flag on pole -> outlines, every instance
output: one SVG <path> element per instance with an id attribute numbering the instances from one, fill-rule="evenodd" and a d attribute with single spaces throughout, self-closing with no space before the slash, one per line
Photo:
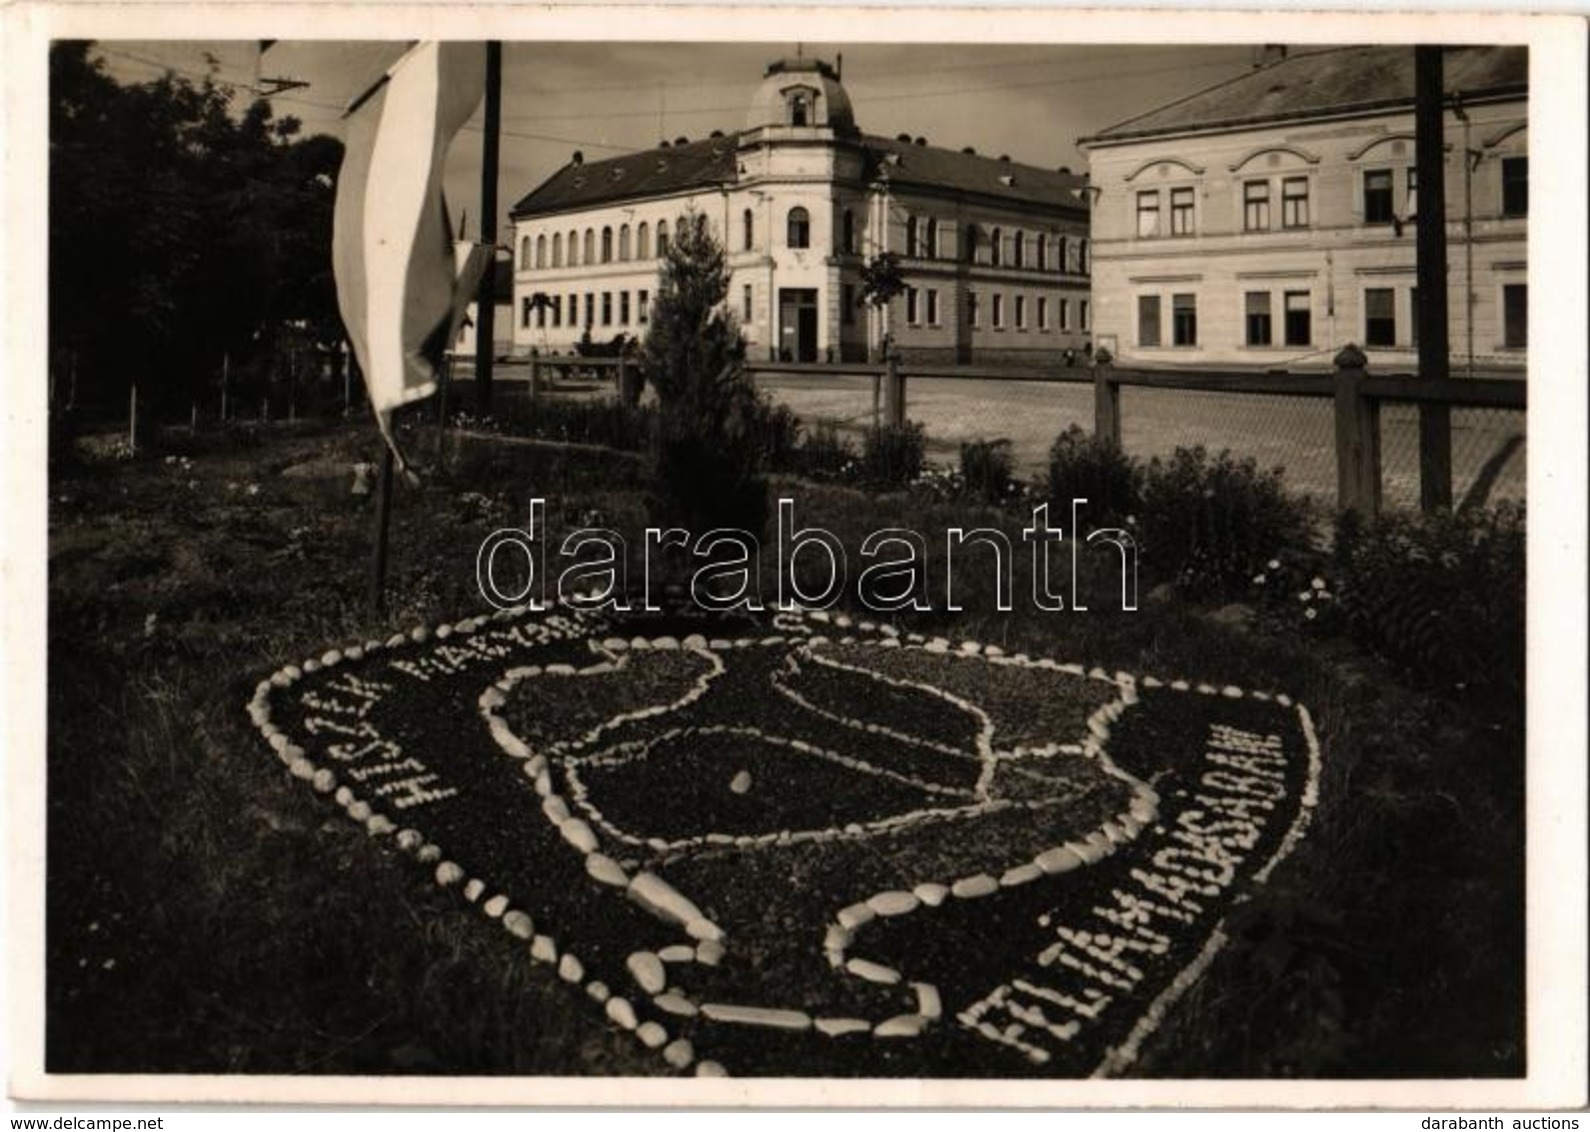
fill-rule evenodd
<path id="1" fill-rule="evenodd" d="M 340 309 L 353 349 L 360 362 L 378 425 L 402 468 L 408 467 L 392 436 L 391 415 L 399 407 L 433 394 L 437 387 L 436 370 L 492 257 L 490 249 L 478 248 L 476 254 L 457 255 L 442 190 L 443 165 L 452 139 L 473 113 L 484 93 L 485 53 L 484 44 L 424 42 L 413 47 L 348 111 L 345 150 L 334 212 L 333 261 Z"/>

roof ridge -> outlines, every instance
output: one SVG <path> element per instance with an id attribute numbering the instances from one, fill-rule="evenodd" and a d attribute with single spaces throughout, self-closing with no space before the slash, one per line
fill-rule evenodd
<path id="1" fill-rule="evenodd" d="M 1080 140 L 1102 137 L 1142 119 L 1160 113 L 1238 82 L 1247 80 L 1260 71 L 1276 69 L 1298 58 L 1310 57 L 1336 50 L 1349 50 L 1347 46 L 1308 52 L 1301 52 L 1295 55 L 1290 52 L 1273 63 L 1252 67 L 1241 73 L 1198 89 L 1178 98 L 1162 103 L 1098 130 Z"/>

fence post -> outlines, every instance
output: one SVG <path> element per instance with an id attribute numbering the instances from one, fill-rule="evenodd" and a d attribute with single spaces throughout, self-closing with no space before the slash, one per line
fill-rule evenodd
<path id="1" fill-rule="evenodd" d="M 1420 502 L 1422 511 L 1428 513 L 1440 510 L 1450 510 L 1453 502 L 1450 406 L 1446 402 L 1420 401 L 1419 408 Z"/>
<path id="2" fill-rule="evenodd" d="M 1381 471 L 1378 403 L 1363 394 L 1362 385 L 1367 375 L 1368 358 L 1355 344 L 1348 344 L 1335 357 L 1335 439 L 1337 470 L 1337 503 L 1341 510 L 1359 510 L 1372 517 L 1379 513 L 1381 498 Z"/>
<path id="3" fill-rule="evenodd" d="M 1103 357 L 1095 361 L 1093 368 L 1095 403 L 1095 438 L 1119 448 L 1121 445 L 1120 394 L 1119 384 L 1113 379 L 1111 360 L 1107 353 L 1100 351 Z"/>
<path id="4" fill-rule="evenodd" d="M 898 357 L 891 353 L 886 359 L 885 404 L 885 423 L 892 428 L 901 428 L 905 422 L 905 404 L 906 390 L 904 377 L 900 374 Z"/>

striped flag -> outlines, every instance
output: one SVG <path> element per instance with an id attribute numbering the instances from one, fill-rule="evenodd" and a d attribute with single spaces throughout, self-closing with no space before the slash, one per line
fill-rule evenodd
<path id="1" fill-rule="evenodd" d="M 406 464 L 390 430 L 393 410 L 436 392 L 436 369 L 492 257 L 487 247 L 473 255 L 457 256 L 442 190 L 443 167 L 451 139 L 470 117 L 483 96 L 486 52 L 483 44 L 423 42 L 410 49 L 371 90 L 350 106 L 334 215 L 333 260 L 340 309 L 382 433 L 403 468 Z"/>

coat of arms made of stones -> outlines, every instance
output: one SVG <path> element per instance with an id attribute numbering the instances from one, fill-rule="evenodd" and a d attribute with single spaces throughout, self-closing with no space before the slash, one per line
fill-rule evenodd
<path id="1" fill-rule="evenodd" d="M 1171 1004 L 1219 948 L 1223 913 L 1278 862 L 1303 831 L 1317 782 L 1318 754 L 1307 712 L 1283 695 L 1121 673 L 921 636 L 837 614 L 619 616 L 557 610 L 513 611 L 330 651 L 262 681 L 249 710 L 289 768 L 501 923 L 529 961 L 545 962 L 680 1071 L 791 1076 L 1074 1076 L 1125 1071 Z"/>

